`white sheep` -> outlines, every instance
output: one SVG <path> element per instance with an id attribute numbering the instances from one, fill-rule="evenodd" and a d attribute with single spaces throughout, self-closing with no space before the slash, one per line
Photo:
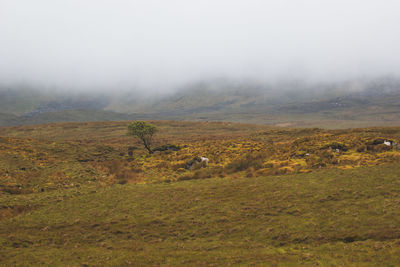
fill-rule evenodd
<path id="1" fill-rule="evenodd" d="M 389 146 L 393 145 L 392 144 L 391 141 L 384 140 L 383 144 Z"/>
<path id="2" fill-rule="evenodd" d="M 209 161 L 209 159 L 205 157 L 202 156 L 200 157 L 202 164 L 204 161 L 205 165 L 206 166 L 207 166 Z"/>

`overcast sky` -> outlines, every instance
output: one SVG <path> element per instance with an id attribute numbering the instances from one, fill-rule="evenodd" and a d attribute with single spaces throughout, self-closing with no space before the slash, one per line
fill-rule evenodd
<path id="1" fill-rule="evenodd" d="M 163 90 L 169 86 L 209 77 L 250 78 L 265 80 L 287 77 L 311 77 L 317 79 L 337 79 L 367 75 L 400 74 L 400 1 L 394 0 L 173 0 L 0 0 L 0 82 L 21 81 L 39 83 L 61 87 L 110 88 L 137 86 L 156 91 Z"/>

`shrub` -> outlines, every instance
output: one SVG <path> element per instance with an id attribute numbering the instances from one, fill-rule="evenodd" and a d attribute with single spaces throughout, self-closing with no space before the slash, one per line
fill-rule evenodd
<path id="1" fill-rule="evenodd" d="M 142 121 L 137 121 L 128 125 L 128 134 L 134 136 L 138 137 L 143 143 L 145 148 L 148 150 L 149 154 L 152 154 L 153 152 L 151 148 L 153 135 L 158 131 L 156 126 L 152 125 L 152 124 Z"/>

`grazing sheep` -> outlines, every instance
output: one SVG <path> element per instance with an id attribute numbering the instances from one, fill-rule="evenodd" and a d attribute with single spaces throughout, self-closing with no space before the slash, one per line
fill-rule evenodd
<path id="1" fill-rule="evenodd" d="M 186 169 L 188 169 L 190 170 L 194 168 L 194 166 L 196 166 L 200 165 L 202 167 L 206 167 L 208 165 L 209 159 L 205 157 L 201 156 L 202 157 L 196 157 L 186 163 Z"/>
<path id="2" fill-rule="evenodd" d="M 207 166 L 209 161 L 209 159 L 205 157 L 201 156 L 200 158 L 202 163 L 204 162 L 205 166 Z"/>
<path id="3" fill-rule="evenodd" d="M 392 141 L 384 140 L 383 144 L 388 146 L 392 146 L 393 142 Z"/>

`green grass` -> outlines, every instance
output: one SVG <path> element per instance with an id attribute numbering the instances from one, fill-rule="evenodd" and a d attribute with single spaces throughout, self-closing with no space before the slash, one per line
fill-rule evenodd
<path id="1" fill-rule="evenodd" d="M 24 213 L 14 217 L 9 216 L 0 222 L 0 264 L 5 266 L 22 265 L 77 266 L 81 265 L 96 266 L 102 265 L 115 266 L 178 266 L 265 265 L 288 266 L 298 265 L 349 266 L 396 266 L 400 261 L 400 170 L 398 162 L 381 166 L 358 168 L 350 170 L 329 169 L 306 174 L 262 177 L 245 179 L 214 178 L 173 183 L 138 185 L 115 185 L 107 187 L 86 186 L 40 193 L 21 195 L 0 194 L 3 211 L 17 209 Z"/>

